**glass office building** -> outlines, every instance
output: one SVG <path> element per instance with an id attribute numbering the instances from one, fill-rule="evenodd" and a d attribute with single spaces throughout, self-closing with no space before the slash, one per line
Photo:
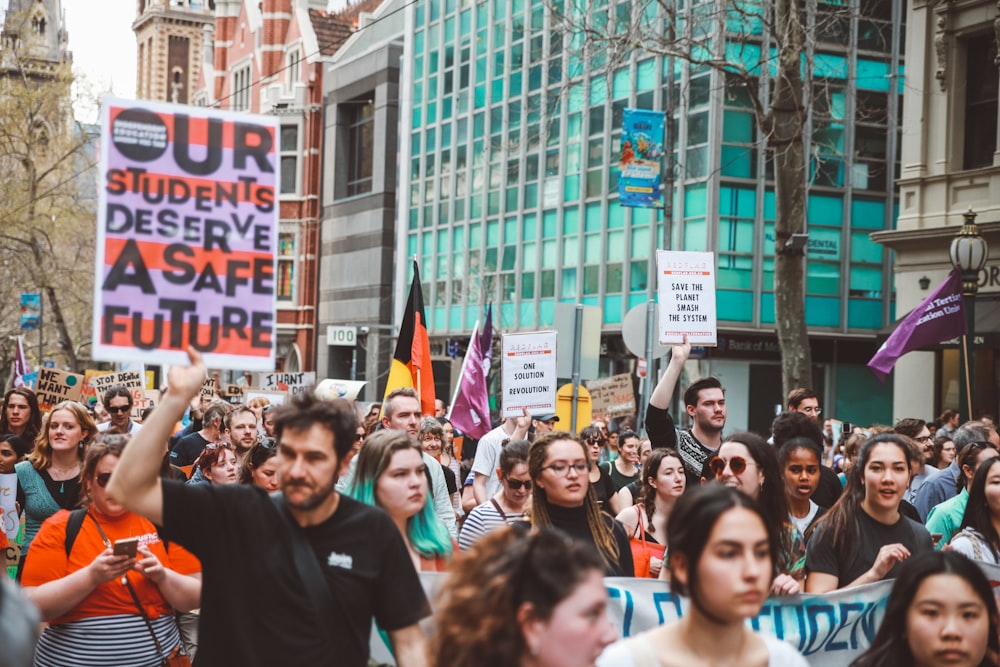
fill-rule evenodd
<path id="1" fill-rule="evenodd" d="M 773 272 L 775 199 L 770 162 L 743 81 L 722 69 L 675 60 L 672 77 L 666 59 L 638 49 L 610 66 L 607 52 L 589 49 L 582 32 L 560 29 L 543 0 L 418 0 L 408 8 L 401 105 L 397 293 L 409 282 L 409 257 L 419 259 L 430 333 L 436 339 L 466 338 L 487 300 L 495 303 L 496 326 L 508 332 L 552 327 L 557 301 L 599 306 L 603 314 L 604 370 L 623 373 L 634 360 L 621 345 L 620 326 L 629 309 L 654 297 L 649 258 L 658 246 L 717 253 L 720 348 L 706 351 L 704 371 L 722 376 L 730 391 L 731 425 L 753 425 L 761 408 L 781 401 L 774 326 Z M 820 391 L 833 415 L 850 413 L 855 422 L 874 421 L 891 411 L 891 392 L 876 385 L 864 365 L 876 348 L 876 332 L 892 322 L 890 257 L 868 234 L 893 227 L 902 85 L 902 6 L 892 0 L 876 0 L 870 6 L 821 4 L 806 19 L 818 28 L 805 56 L 806 87 L 813 92 L 808 119 L 806 311 Z M 624 108 L 664 109 L 671 85 L 676 133 L 673 219 L 667 226 L 663 210 L 631 209 L 618 204 L 616 160 Z M 766 91 L 769 53 L 761 44 L 762 26 L 733 15 L 728 23 L 725 58 L 763 76 L 758 82 Z M 656 21 L 657 3 L 593 1 L 575 19 L 601 28 L 612 17 L 646 10 L 645 21 Z M 699 24 L 687 14 L 709 11 L 712 4 L 681 5 L 677 27 Z M 748 388 L 775 385 L 763 404 L 754 404 Z M 862 398 L 857 390 L 869 388 L 881 394 Z"/>

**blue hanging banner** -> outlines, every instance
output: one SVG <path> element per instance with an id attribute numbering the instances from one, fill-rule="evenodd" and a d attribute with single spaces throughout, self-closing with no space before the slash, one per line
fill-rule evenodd
<path id="1" fill-rule="evenodd" d="M 662 207 L 662 161 L 664 154 L 663 143 L 665 116 L 663 112 L 625 108 L 623 116 L 622 139 L 619 161 L 619 195 L 621 205 L 636 207 Z"/>
<path id="2" fill-rule="evenodd" d="M 22 331 L 37 330 L 39 326 L 41 313 L 41 293 L 21 293 L 21 308 L 20 325 Z"/>

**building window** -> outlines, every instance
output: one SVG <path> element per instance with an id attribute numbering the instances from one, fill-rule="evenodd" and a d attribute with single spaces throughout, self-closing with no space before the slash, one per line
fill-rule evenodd
<path id="1" fill-rule="evenodd" d="M 283 125 L 281 128 L 280 145 L 281 158 L 280 171 L 281 184 L 280 191 L 283 194 L 297 193 L 298 189 L 298 158 L 299 154 L 298 135 L 298 127 L 294 125 Z"/>
<path id="2" fill-rule="evenodd" d="M 232 81 L 232 91 L 231 96 L 232 100 L 231 109 L 235 111 L 250 111 L 250 90 L 251 86 L 250 71 L 250 65 L 248 64 L 234 71 Z"/>
<path id="3" fill-rule="evenodd" d="M 294 89 L 294 84 L 300 80 L 300 67 L 301 57 L 297 47 L 293 50 L 288 52 L 286 56 L 286 70 L 287 74 L 286 83 L 286 90 L 290 92 Z"/>
<path id="4" fill-rule="evenodd" d="M 277 301 L 282 302 L 294 301 L 294 283 L 296 259 L 295 250 L 295 233 L 280 233 L 278 243 Z"/>
<path id="5" fill-rule="evenodd" d="M 374 103 L 367 99 L 359 99 L 347 103 L 344 107 L 347 119 L 348 141 L 348 169 L 346 195 L 351 196 L 371 192 L 373 187 L 374 135 Z"/>
<path id="6" fill-rule="evenodd" d="M 991 32 L 970 38 L 966 43 L 966 85 L 963 168 L 972 169 L 991 166 L 996 145 L 998 102 L 998 77 L 994 59 L 997 54 L 995 38 Z"/>

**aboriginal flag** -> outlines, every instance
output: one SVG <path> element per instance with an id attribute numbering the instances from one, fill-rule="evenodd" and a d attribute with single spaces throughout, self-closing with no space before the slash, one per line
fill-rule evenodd
<path id="1" fill-rule="evenodd" d="M 416 390 L 420 398 L 422 413 L 426 415 L 433 415 L 435 410 L 435 392 L 424 306 L 417 261 L 413 261 L 414 274 L 392 362 L 384 396 L 401 387 L 411 387 Z"/>

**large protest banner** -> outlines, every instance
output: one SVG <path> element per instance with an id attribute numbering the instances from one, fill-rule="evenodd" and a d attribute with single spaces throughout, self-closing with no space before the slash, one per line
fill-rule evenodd
<path id="1" fill-rule="evenodd" d="M 715 258 L 713 253 L 657 250 L 657 268 L 659 327 L 658 342 L 664 345 L 680 344 L 686 336 L 692 345 L 713 347 L 717 346 L 717 324 L 716 307 Z"/>
<path id="2" fill-rule="evenodd" d="M 525 407 L 531 415 L 552 414 L 556 413 L 557 368 L 557 349 L 558 333 L 554 331 L 508 334 L 502 335 L 502 412 L 504 417 L 515 417 L 523 414 Z"/>
<path id="3" fill-rule="evenodd" d="M 820 595 L 798 595 L 768 598 L 759 615 L 747 622 L 755 631 L 769 633 L 790 644 L 803 654 L 812 667 L 843 667 L 849 664 L 869 647 L 883 619 L 893 580 L 889 580 Z M 608 578 L 603 579 L 609 596 L 608 615 L 620 637 L 630 637 L 657 626 L 677 620 L 689 609 L 690 600 L 671 593 L 667 582 L 646 579 Z M 448 575 L 440 573 L 423 572 L 419 575 L 425 591 L 433 606 L 437 594 Z M 383 639 L 373 630 L 370 639 L 371 657 L 381 664 L 396 664 Z M 995 596 L 1000 597 L 1000 567 L 979 562 L 980 567 L 991 583 Z M 427 619 L 420 626 L 429 637 L 433 631 L 433 624 Z"/>
<path id="4" fill-rule="evenodd" d="M 278 208 L 276 201 L 278 119 L 197 107 L 106 98 L 102 106 L 99 199 L 94 301 L 93 354 L 94 359 L 162 364 L 186 363 L 188 345 L 202 352 L 209 367 L 248 370 L 274 369 L 275 323 L 275 273 Z"/>

